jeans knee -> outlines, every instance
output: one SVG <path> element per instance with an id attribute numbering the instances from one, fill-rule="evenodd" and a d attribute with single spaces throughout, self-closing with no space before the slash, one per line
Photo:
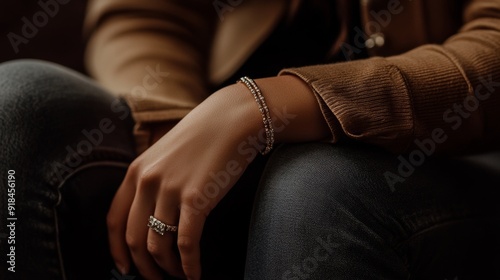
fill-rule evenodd
<path id="1" fill-rule="evenodd" d="M 115 100 L 111 95 L 82 74 L 54 63 L 37 60 L 24 59 L 20 60 L 11 61 L 0 64 L 0 104 L 2 115 L 12 110 L 17 111 L 17 115 L 22 113 L 28 114 L 48 108 L 54 108 L 55 113 L 57 107 L 71 107 L 76 112 L 90 109 L 86 105 L 94 109 L 105 106 L 109 108 Z"/>
<path id="2" fill-rule="evenodd" d="M 18 60 L 0 64 L 0 128 L 5 129 L 16 123 L 22 123 L 23 128 L 30 124 L 37 125 L 44 123 L 54 123 L 58 120 L 65 120 L 69 123 L 92 118 L 103 119 L 103 116 L 110 115 L 120 117 L 120 120 L 128 119 L 131 111 L 117 98 L 113 96 L 83 75 L 74 71 L 52 63 L 36 60 Z"/>
<path id="3" fill-rule="evenodd" d="M 265 210 L 261 213 L 268 213 L 272 215 L 293 217 L 297 218 L 297 223 L 303 222 L 308 223 L 312 220 L 317 220 L 330 219 L 333 214 L 330 210 L 328 206 L 334 204 L 335 195 L 342 187 L 341 182 L 341 178 L 333 174 L 333 170 L 329 165 L 326 151 L 332 147 L 328 145 L 305 144 L 307 145 L 293 145 L 281 147 L 274 152 L 267 165 L 261 181 L 257 201 L 260 210 Z"/>
<path id="4" fill-rule="evenodd" d="M 381 151 L 360 146 L 353 147 L 318 144 L 289 145 L 277 149 L 269 161 L 262 178 L 257 201 L 261 210 L 259 214 L 287 217 L 295 217 L 298 223 L 322 223 L 326 220 L 335 220 L 339 213 L 349 213 L 358 212 L 360 208 L 371 209 L 375 211 L 382 211 L 384 200 L 390 195 L 390 190 L 385 183 L 382 171 L 389 166 L 391 157 Z"/>
<path id="5" fill-rule="evenodd" d="M 2 100 L 4 100 L 10 97 L 15 97 L 16 99 L 23 98 L 24 95 L 31 94 L 35 94 L 39 92 L 53 88 L 59 84 L 55 81 L 59 80 L 67 75 L 66 70 L 62 67 L 52 63 L 39 60 L 29 59 L 21 59 L 5 62 L 0 65 L 0 92 Z M 50 84 L 51 87 L 46 87 Z"/>
<path id="6" fill-rule="evenodd" d="M 19 59 L 17 60 L 13 60 L 0 63 L 0 71 L 2 74 L 0 78 L 1 83 L 23 84 L 27 84 L 34 82 L 37 84 L 47 79 L 60 78 L 61 72 L 65 75 L 71 72 L 77 73 L 75 71 L 52 62 L 48 61 L 33 59 Z"/>
<path id="7" fill-rule="evenodd" d="M 51 63 L 33 60 L 19 60 L 0 64 L 0 128 L 4 133 L 0 133 L 0 141 L 7 146 L 7 154 L 11 159 L 16 157 L 25 158 L 35 153 L 39 159 L 45 156 L 46 159 L 66 154 L 68 149 L 81 149 L 88 153 L 98 146 L 114 147 L 130 151 L 133 124 L 128 107 L 119 99 L 111 95 L 89 79 L 71 70 Z"/>

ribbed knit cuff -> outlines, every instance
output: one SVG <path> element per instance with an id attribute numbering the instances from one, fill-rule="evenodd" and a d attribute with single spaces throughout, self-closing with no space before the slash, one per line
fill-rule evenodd
<path id="1" fill-rule="evenodd" d="M 412 107 L 405 80 L 397 68 L 387 63 L 384 59 L 374 57 L 374 59 L 288 69 L 281 71 L 279 75 L 293 74 L 301 78 L 310 85 L 317 96 L 324 116 L 330 127 L 334 142 L 338 142 L 343 136 L 368 143 L 386 147 L 392 150 L 403 150 L 408 147 L 413 131 Z M 398 139 L 396 144 L 394 139 Z"/>

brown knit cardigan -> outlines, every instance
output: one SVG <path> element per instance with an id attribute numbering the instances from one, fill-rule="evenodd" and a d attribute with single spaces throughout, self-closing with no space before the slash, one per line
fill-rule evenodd
<path id="1" fill-rule="evenodd" d="M 333 142 L 352 139 L 379 146 L 394 152 L 404 152 L 415 148 L 416 141 L 434 141 L 439 152 L 455 153 L 476 147 L 498 147 L 500 140 L 500 0 L 361 0 L 361 11 L 353 10 L 352 0 L 338 0 L 338 11 L 342 21 L 340 34 L 331 51 L 348 55 L 367 49 L 371 56 L 367 59 L 283 70 L 280 75 L 290 74 L 298 76 L 309 84 L 317 96 L 323 113 L 331 129 Z M 230 76 L 268 36 L 279 22 L 292 18 L 301 0 L 219 0 L 92 0 L 89 5 L 86 28 L 89 40 L 86 61 L 90 73 L 110 91 L 126 97 L 136 122 L 136 134 L 140 151 L 147 147 L 149 123 L 180 119 L 209 95 L 208 89 L 219 84 Z M 352 13 L 360 13 L 362 21 L 360 26 L 354 26 L 350 20 Z"/>

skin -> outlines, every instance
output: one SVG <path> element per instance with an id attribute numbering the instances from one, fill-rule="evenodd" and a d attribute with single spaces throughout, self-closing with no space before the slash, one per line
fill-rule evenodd
<path id="1" fill-rule="evenodd" d="M 211 211 L 237 181 L 253 158 L 238 152 L 238 145 L 248 140 L 250 136 L 256 136 L 263 128 L 262 117 L 253 96 L 244 84 L 238 83 L 221 89 L 210 96 L 177 124 L 167 123 L 163 126 L 160 124 L 155 127 L 153 137 L 154 144 L 132 163 L 121 186 L 115 196 L 108 214 L 108 228 L 111 252 L 117 266 L 124 275 L 129 271 L 133 261 L 142 276 L 148 279 L 162 279 L 162 270 L 173 276 L 196 280 L 201 278 L 200 251 L 199 243 L 206 218 Z M 280 128 L 275 133 L 276 143 L 302 142 L 323 140 L 330 136 L 330 131 L 322 114 L 317 100 L 309 86 L 296 76 L 282 76 L 255 80 L 264 95 L 275 125 Z M 169 225 L 178 225 L 178 233 L 169 232 L 162 236 L 150 229 L 146 225 L 150 214 Z M 215 185 L 210 173 L 216 173 L 224 170 L 230 173 L 226 185 Z M 285 126 L 274 112 L 284 110 L 285 106 L 287 114 L 296 116 Z M 180 252 L 180 260 L 177 256 L 176 250 Z"/>

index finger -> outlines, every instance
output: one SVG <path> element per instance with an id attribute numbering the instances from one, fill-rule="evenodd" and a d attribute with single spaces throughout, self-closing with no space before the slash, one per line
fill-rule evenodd
<path id="1" fill-rule="evenodd" d="M 200 242 L 206 217 L 203 213 L 193 213 L 189 206 L 185 205 L 181 205 L 179 222 L 177 243 L 180 255 L 183 270 L 188 280 L 197 280 L 201 279 Z"/>

